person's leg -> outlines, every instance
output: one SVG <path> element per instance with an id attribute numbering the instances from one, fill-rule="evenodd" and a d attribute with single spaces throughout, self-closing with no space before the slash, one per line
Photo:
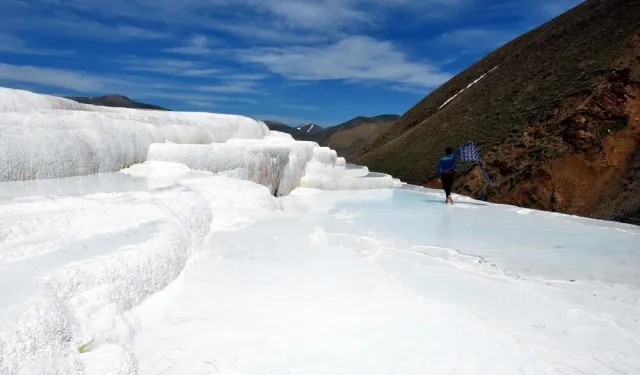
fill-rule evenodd
<path id="1" fill-rule="evenodd" d="M 445 193 L 445 203 L 448 203 L 449 192 L 448 191 L 448 186 L 447 182 L 446 175 L 442 175 L 441 180 L 442 186 Z"/>
<path id="2" fill-rule="evenodd" d="M 446 202 L 449 202 L 451 199 L 451 192 L 453 176 L 450 174 L 443 174 L 442 177 L 443 188 L 445 192 L 446 198 Z"/>

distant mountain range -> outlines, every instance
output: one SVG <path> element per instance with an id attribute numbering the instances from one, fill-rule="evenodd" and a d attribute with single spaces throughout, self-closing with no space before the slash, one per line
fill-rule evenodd
<path id="1" fill-rule="evenodd" d="M 111 107 L 120 107 L 138 109 L 159 110 L 163 110 L 167 111 L 168 109 L 158 106 L 135 101 L 125 96 L 116 94 L 111 95 L 87 97 L 65 97 L 67 98 L 84 104 L 88 104 Z"/>
<path id="2" fill-rule="evenodd" d="M 309 134 L 313 134 L 321 132 L 325 129 L 316 124 L 310 123 L 306 123 L 297 127 L 296 128 L 296 129 L 303 133 Z"/>
<path id="3" fill-rule="evenodd" d="M 319 125 L 311 123 L 305 123 L 301 125 L 290 125 L 277 121 L 263 120 L 270 130 L 283 132 L 291 135 L 294 139 L 318 142 L 321 146 L 327 146 L 337 151 L 339 155 L 349 159 L 353 157 L 356 151 L 376 138 L 401 116 L 389 114 L 370 117 L 359 116 L 340 124 L 325 128 Z M 113 94 L 112 95 L 85 97 L 65 97 L 81 103 L 111 107 L 119 107 L 139 109 L 170 111 L 169 109 L 154 105 L 135 101 L 123 95 Z"/>
<path id="4" fill-rule="evenodd" d="M 278 121 L 268 120 L 260 120 L 262 121 L 267 125 L 270 130 L 277 131 L 293 135 L 295 132 L 295 134 L 300 133 L 300 131 L 294 127 L 290 126 Z"/>
<path id="5" fill-rule="evenodd" d="M 350 159 L 359 148 L 372 141 L 398 119 L 399 115 L 387 114 L 371 117 L 359 116 L 338 125 L 323 128 L 318 125 L 309 123 L 298 126 L 291 126 L 277 121 L 263 120 L 271 130 L 287 133 L 293 136 L 294 139 L 300 140 L 313 141 L 318 143 L 323 146 L 327 146 L 337 151 L 340 156 Z"/>
<path id="6" fill-rule="evenodd" d="M 311 123 L 306 123 L 298 126 L 285 124 L 281 122 L 277 121 L 269 120 L 262 120 L 269 128 L 271 130 L 287 133 L 292 135 L 296 139 L 302 139 L 306 140 L 310 139 L 314 135 L 326 130 L 319 125 Z"/>

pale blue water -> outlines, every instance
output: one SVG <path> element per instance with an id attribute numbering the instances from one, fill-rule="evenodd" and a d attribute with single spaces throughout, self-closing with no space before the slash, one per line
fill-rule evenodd
<path id="1" fill-rule="evenodd" d="M 626 284 L 640 287 L 640 228 L 630 225 L 517 208 L 512 206 L 491 204 L 466 198 L 458 199 L 454 206 L 444 204 L 444 195 L 433 190 L 411 187 L 394 190 L 391 199 L 342 201 L 336 211 L 348 211 L 356 214 L 354 224 L 372 228 L 379 239 L 392 241 L 405 241 L 418 246 L 435 246 L 453 250 L 463 254 L 479 256 L 509 271 L 524 277 L 538 277 L 554 280 L 572 280 L 599 281 L 610 284 Z"/>

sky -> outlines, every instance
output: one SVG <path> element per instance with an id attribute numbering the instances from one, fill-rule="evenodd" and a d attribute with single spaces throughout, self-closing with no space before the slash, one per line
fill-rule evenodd
<path id="1" fill-rule="evenodd" d="M 497 47 L 547 21 L 576 5 L 579 0 L 210 0 L 0 0 L 2 11 L 0 26 L 0 86 L 23 89 L 47 94 L 68 96 L 122 94 L 136 100 L 179 110 L 241 114 L 264 120 L 277 120 L 292 125 L 311 122 L 325 126 L 335 125 L 361 115 L 402 114 L 431 91 Z"/>

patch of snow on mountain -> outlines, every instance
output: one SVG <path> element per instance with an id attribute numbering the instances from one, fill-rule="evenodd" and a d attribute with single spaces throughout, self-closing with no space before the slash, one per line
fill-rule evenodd
<path id="1" fill-rule="evenodd" d="M 477 79 L 461 90 L 442 104 L 439 108 L 440 110 L 464 91 L 472 86 L 478 82 L 482 79 L 489 73 L 490 73 L 495 70 L 498 66 L 496 66 L 486 73 L 482 75 Z"/>
<path id="2" fill-rule="evenodd" d="M 310 123 L 306 123 L 304 124 L 299 126 L 295 128 L 295 129 L 299 131 L 303 131 L 307 133 L 310 133 L 317 125 Z"/>

